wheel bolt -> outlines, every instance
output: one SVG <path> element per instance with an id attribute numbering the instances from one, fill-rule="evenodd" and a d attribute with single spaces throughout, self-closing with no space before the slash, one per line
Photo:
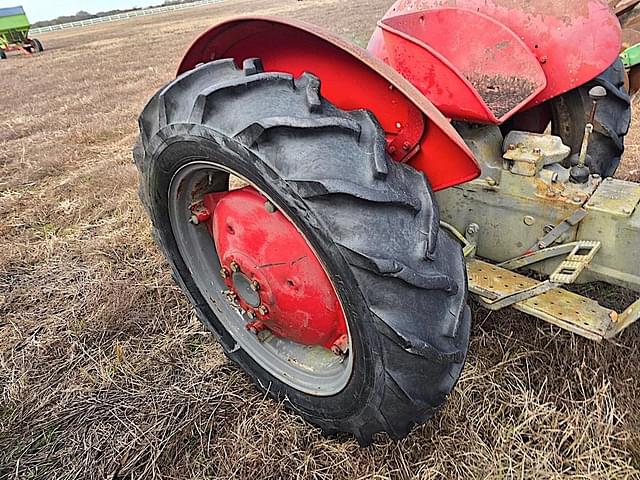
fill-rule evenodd
<path id="1" fill-rule="evenodd" d="M 244 327 L 250 332 L 254 334 L 257 334 L 267 328 L 262 322 L 258 320 L 255 320 L 245 325 L 247 326 Z"/>
<path id="2" fill-rule="evenodd" d="M 247 310 L 247 313 L 246 311 L 247 316 L 251 319 L 255 318 L 255 316 L 256 316 L 254 311 L 252 310 Z"/>
<path id="3" fill-rule="evenodd" d="M 346 355 L 349 349 L 349 339 L 347 335 L 343 334 L 335 341 L 331 347 L 331 351 L 338 356 L 342 356 Z"/>
<path id="4" fill-rule="evenodd" d="M 260 305 L 258 308 L 258 312 L 263 316 L 268 314 L 269 312 L 266 306 L 264 305 Z"/>
<path id="5" fill-rule="evenodd" d="M 255 292 L 259 291 L 260 287 L 260 286 L 259 282 L 254 280 L 251 284 L 251 290 L 255 291 Z"/>
<path id="6" fill-rule="evenodd" d="M 275 213 L 276 210 L 274 205 L 269 201 L 266 201 L 264 205 L 265 208 L 268 213 Z"/>
<path id="7" fill-rule="evenodd" d="M 234 261 L 232 261 L 230 265 L 232 271 L 234 272 L 238 272 L 241 270 L 239 265 Z"/>
<path id="8" fill-rule="evenodd" d="M 271 331 L 267 329 L 263 329 L 265 330 L 262 330 L 257 333 L 257 337 L 258 341 L 263 342 L 264 342 L 268 340 L 273 337 L 273 335 Z"/>
<path id="9" fill-rule="evenodd" d="M 220 271 L 220 274 L 223 279 L 224 279 L 228 278 L 230 274 L 226 267 L 222 267 Z"/>

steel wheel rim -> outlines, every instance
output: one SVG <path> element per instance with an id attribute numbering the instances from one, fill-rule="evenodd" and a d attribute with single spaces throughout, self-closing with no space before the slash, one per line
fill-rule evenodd
<path id="1" fill-rule="evenodd" d="M 332 396 L 343 390 L 350 380 L 353 368 L 353 350 L 349 333 L 349 353 L 343 358 L 322 347 L 302 345 L 289 340 L 273 337 L 262 342 L 244 326 L 251 320 L 227 302 L 223 293 L 225 286 L 219 272 L 221 267 L 215 244 L 204 225 L 194 225 L 189 222 L 191 215 L 191 193 L 195 185 L 212 175 L 224 173 L 237 177 L 249 184 L 278 207 L 277 203 L 251 181 L 227 167 L 213 161 L 195 160 L 181 167 L 173 176 L 169 187 L 168 206 L 172 231 L 182 258 L 190 272 L 194 282 L 209 306 L 240 347 L 259 365 L 280 381 L 302 392 L 319 396 Z M 318 259 L 323 262 L 310 244 Z"/>

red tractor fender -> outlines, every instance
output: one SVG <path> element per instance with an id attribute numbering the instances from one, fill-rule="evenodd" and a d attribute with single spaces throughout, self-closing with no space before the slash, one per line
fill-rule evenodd
<path id="1" fill-rule="evenodd" d="M 213 27 L 204 33 L 189 47 L 178 69 L 178 75 L 190 70 L 199 64 L 222 58 L 233 58 L 239 66 L 247 58 L 261 58 L 265 71 L 278 71 L 298 76 L 307 71 L 320 78 L 322 96 L 343 110 L 367 109 L 375 115 L 386 134 L 388 152 L 394 160 L 406 162 L 426 175 L 433 189 L 438 190 L 466 182 L 480 175 L 480 169 L 472 153 L 447 119 L 412 84 L 383 62 L 362 49 L 318 27 L 301 22 L 268 17 L 251 17 L 228 20 Z"/>
<path id="2" fill-rule="evenodd" d="M 604 0 L 528 0 L 524 2 L 513 0 L 397 0 L 381 21 L 370 40 L 368 50 L 391 65 L 407 78 L 447 116 L 455 119 L 500 124 L 517 112 L 532 107 L 590 81 L 611 65 L 618 55 L 621 41 L 621 31 L 618 19 Z"/>

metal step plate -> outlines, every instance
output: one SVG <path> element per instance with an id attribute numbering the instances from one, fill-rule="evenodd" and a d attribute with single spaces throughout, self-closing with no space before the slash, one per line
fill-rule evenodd
<path id="1" fill-rule="evenodd" d="M 593 300 L 560 288 L 555 288 L 549 291 L 528 299 L 515 303 L 513 307 L 528 314 L 590 339 L 597 340 L 603 339 L 618 314 L 614 311 L 603 307 Z M 540 282 L 525 276 L 477 259 L 469 259 L 467 265 L 470 291 L 490 301 L 504 296 L 513 294 L 524 289 L 535 287 Z"/>

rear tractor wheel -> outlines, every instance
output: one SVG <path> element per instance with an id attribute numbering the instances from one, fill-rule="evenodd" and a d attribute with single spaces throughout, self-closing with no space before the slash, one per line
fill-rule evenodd
<path id="1" fill-rule="evenodd" d="M 564 143 L 569 146 L 574 154 L 579 153 L 584 133 L 585 126 L 591 113 L 593 102 L 589 96 L 589 90 L 595 86 L 603 86 L 607 92 L 607 96 L 599 100 L 594 123 L 594 130 L 589 142 L 588 153 L 588 161 L 591 173 L 596 173 L 606 177 L 613 176 L 619 165 L 624 149 L 624 138 L 628 131 L 631 119 L 631 101 L 625 87 L 625 72 L 621 60 L 617 59 L 610 67 L 593 80 L 550 101 L 552 133 L 561 137 Z"/>
<path id="2" fill-rule="evenodd" d="M 436 206 L 425 177 L 410 167 L 393 162 L 386 156 L 384 133 L 369 111 L 342 111 L 321 97 L 319 79 L 306 73 L 297 78 L 283 73 L 264 73 L 259 59 L 246 60 L 241 70 L 229 58 L 202 65 L 169 83 L 151 99 L 140 117 L 141 136 L 133 154 L 141 177 L 140 194 L 152 221 L 154 237 L 170 264 L 175 278 L 189 298 L 203 323 L 215 333 L 229 357 L 253 378 L 258 387 L 328 433 L 351 432 L 364 445 L 379 431 L 398 439 L 407 435 L 412 425 L 427 420 L 442 405 L 460 375 L 468 346 L 471 315 L 466 304 L 465 268 L 460 246 L 440 228 Z"/>

